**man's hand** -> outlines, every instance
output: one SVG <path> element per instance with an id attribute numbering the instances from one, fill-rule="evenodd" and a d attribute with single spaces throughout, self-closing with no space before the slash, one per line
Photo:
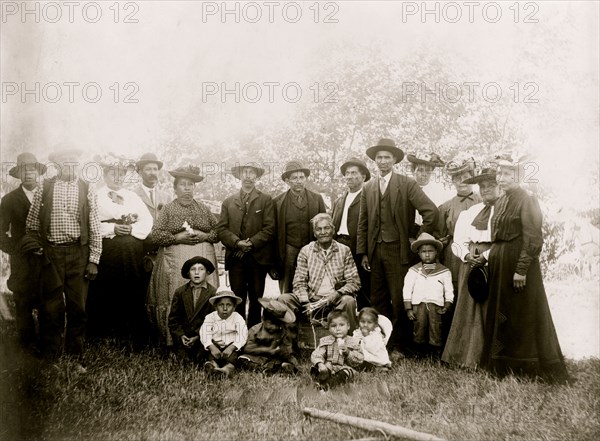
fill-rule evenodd
<path id="1" fill-rule="evenodd" d="M 253 246 L 252 242 L 248 239 L 244 240 L 241 240 L 236 243 L 236 247 L 241 251 L 245 253 L 251 251 Z"/>
<path id="2" fill-rule="evenodd" d="M 222 354 L 220 350 L 213 344 L 211 344 L 208 348 L 208 349 L 213 357 L 213 358 L 218 359 L 222 358 Z"/>
<path id="3" fill-rule="evenodd" d="M 406 311 L 408 316 L 409 320 L 414 321 L 416 320 L 416 315 L 413 309 L 410 309 Z"/>
<path id="4" fill-rule="evenodd" d="M 334 305 L 337 303 L 341 296 L 340 295 L 337 291 L 333 291 L 333 292 L 327 295 L 326 297 L 328 305 Z"/>
<path id="5" fill-rule="evenodd" d="M 363 269 L 369 272 L 371 271 L 371 269 L 367 255 L 363 255 L 361 262 L 361 267 L 362 265 Z"/>
<path id="6" fill-rule="evenodd" d="M 190 346 L 190 342 L 189 344 L 190 338 L 185 335 L 182 335 L 181 337 L 181 341 L 183 345 L 183 346 L 188 347 Z"/>
<path id="7" fill-rule="evenodd" d="M 513 284 L 515 291 L 519 292 L 523 290 L 525 288 L 526 284 L 526 277 L 527 276 L 516 273 L 513 276 Z"/>
<path id="8" fill-rule="evenodd" d="M 323 363 L 318 363 L 317 367 L 320 374 L 321 373 L 326 373 L 328 370 L 327 366 Z"/>
<path id="9" fill-rule="evenodd" d="M 96 277 L 98 273 L 97 265 L 95 263 L 89 262 L 86 267 L 84 275 L 84 277 L 88 279 L 89 280 L 94 280 Z"/>
<path id="10" fill-rule="evenodd" d="M 225 348 L 222 353 L 222 355 L 224 358 L 228 358 L 229 357 L 236 351 L 236 347 L 232 344 L 231 344 Z"/>
<path id="11" fill-rule="evenodd" d="M 438 314 L 442 314 L 442 315 L 446 313 L 450 308 L 451 307 L 451 303 L 449 302 L 445 302 L 444 305 L 444 307 L 438 309 L 437 312 Z"/>
<path id="12" fill-rule="evenodd" d="M 114 228 L 114 231 L 117 236 L 122 236 L 131 235 L 132 230 L 132 226 L 130 225 L 126 225 L 116 224 Z"/>
<path id="13" fill-rule="evenodd" d="M 452 238 L 450 235 L 448 235 L 438 239 L 441 243 L 442 242 L 444 249 L 447 246 Z"/>

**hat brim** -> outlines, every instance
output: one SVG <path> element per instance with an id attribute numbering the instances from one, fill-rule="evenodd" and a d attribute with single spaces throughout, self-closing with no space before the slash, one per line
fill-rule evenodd
<path id="1" fill-rule="evenodd" d="M 471 164 L 464 164 L 460 166 L 452 168 L 445 168 L 444 171 L 448 176 L 453 176 L 461 174 L 465 172 L 470 172 L 474 173 L 474 171 L 475 167 Z"/>
<path id="2" fill-rule="evenodd" d="M 439 241 L 434 239 L 435 240 L 429 239 L 424 239 L 420 240 L 415 240 L 411 245 L 411 251 L 414 253 L 418 253 L 419 247 L 423 245 L 429 244 L 430 245 L 434 245 L 438 253 L 440 253 L 441 252 L 443 248 L 443 244 Z"/>
<path id="3" fill-rule="evenodd" d="M 216 302 L 221 299 L 225 298 L 229 298 L 233 300 L 236 304 L 236 306 L 240 304 L 243 300 L 241 298 L 235 295 L 227 294 L 218 294 L 214 296 L 210 298 L 209 297 L 209 301 L 214 307 L 215 302 Z"/>
<path id="4" fill-rule="evenodd" d="M 482 267 L 476 267 L 472 269 L 468 277 L 467 284 L 469 293 L 473 299 L 476 303 L 480 303 L 484 302 L 487 298 L 489 293 L 488 276 L 488 270 L 486 266 Z"/>
<path id="5" fill-rule="evenodd" d="M 257 173 L 257 178 L 261 178 L 264 175 L 265 171 L 264 169 L 256 166 L 250 165 L 242 165 L 240 166 L 236 166 L 232 167 L 231 172 L 232 175 L 237 179 L 241 180 L 241 176 L 240 175 L 243 169 L 247 168 L 251 168 L 255 170 Z"/>
<path id="6" fill-rule="evenodd" d="M 276 299 L 263 298 L 258 298 L 258 300 L 262 307 L 272 315 L 276 317 L 280 322 L 288 324 L 294 323 L 296 321 L 296 317 L 293 311 L 282 302 L 281 302 Z M 277 317 L 276 312 L 272 307 L 272 301 L 278 302 L 280 304 L 286 306 L 286 314 L 282 317 Z"/>
<path id="7" fill-rule="evenodd" d="M 492 181 L 496 182 L 496 174 L 489 174 L 485 173 L 487 174 L 480 174 L 480 175 L 469 178 L 463 181 L 463 184 L 478 184 L 484 181 Z"/>
<path id="8" fill-rule="evenodd" d="M 306 168 L 299 168 L 297 169 L 287 170 L 283 173 L 282 173 L 281 177 L 284 181 L 289 178 L 289 175 L 296 172 L 303 172 L 306 178 L 310 176 L 310 170 Z"/>
<path id="9" fill-rule="evenodd" d="M 196 174 L 183 172 L 169 171 L 169 173 L 172 177 L 177 178 L 185 178 L 189 179 L 193 182 L 197 183 L 203 181 L 204 177 Z"/>
<path id="10" fill-rule="evenodd" d="M 370 172 L 366 165 L 356 161 L 350 161 L 352 160 L 345 162 L 340 168 L 342 175 L 345 175 L 346 169 L 351 166 L 356 166 L 360 168 L 365 174 L 365 178 L 364 182 L 366 182 L 370 180 L 371 176 Z"/>
<path id="11" fill-rule="evenodd" d="M 209 260 L 201 256 L 197 256 L 187 260 L 182 266 L 181 273 L 182 277 L 186 279 L 190 279 L 189 272 L 192 266 L 199 263 L 203 265 L 207 271 L 207 275 L 212 274 L 215 270 L 213 263 Z"/>
<path id="12" fill-rule="evenodd" d="M 407 155 L 407 160 L 412 163 L 415 164 L 426 165 L 434 167 L 442 167 L 446 164 L 445 163 L 436 161 L 430 161 L 421 159 L 411 154 Z"/>
<path id="13" fill-rule="evenodd" d="M 43 164 L 42 164 L 38 162 L 36 163 L 21 164 L 11 168 L 8 173 L 11 177 L 18 179 L 21 179 L 20 172 L 21 174 L 21 169 L 28 166 L 35 165 L 38 170 L 38 173 L 41 175 L 45 174 L 47 170 L 47 167 Z"/>
<path id="14" fill-rule="evenodd" d="M 366 150 L 366 154 L 371 160 L 375 161 L 376 154 L 380 151 L 387 151 L 393 154 L 396 158 L 396 164 L 402 161 L 404 157 L 404 152 L 400 148 L 391 146 L 383 146 L 378 145 L 370 147 Z"/>
<path id="15" fill-rule="evenodd" d="M 159 170 L 161 170 L 164 164 L 162 161 L 156 160 L 140 160 L 136 162 L 136 169 L 139 171 L 145 165 L 149 163 L 153 163 L 157 164 Z"/>

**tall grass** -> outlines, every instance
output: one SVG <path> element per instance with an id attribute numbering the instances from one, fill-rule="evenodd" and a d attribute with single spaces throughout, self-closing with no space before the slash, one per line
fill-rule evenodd
<path id="1" fill-rule="evenodd" d="M 55 365 L 45 365 L 34 359 L 17 355 L 12 339 L 3 330 L 1 391 L 2 397 L 1 438 L 7 440 L 258 440 L 345 440 L 375 436 L 366 431 L 323 421 L 304 418 L 302 407 L 310 407 L 383 421 L 430 433 L 447 439 L 468 440 L 597 440 L 600 435 L 600 359 L 591 359 L 568 363 L 569 371 L 578 382 L 570 386 L 554 386 L 510 377 L 499 380 L 485 373 L 450 369 L 428 359 L 401 361 L 388 373 L 361 373 L 354 383 L 324 393 L 318 392 L 309 379 L 307 358 L 302 363 L 299 376 L 266 376 L 260 373 L 239 372 L 231 379 L 212 379 L 191 365 L 174 362 L 153 349 L 131 354 L 106 341 L 89 348 L 86 357 L 88 374 L 78 375 L 73 370 L 74 361 L 64 358 Z"/>

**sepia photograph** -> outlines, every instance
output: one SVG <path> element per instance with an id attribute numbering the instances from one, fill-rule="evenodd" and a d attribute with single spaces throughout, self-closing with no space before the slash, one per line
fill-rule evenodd
<path id="1" fill-rule="evenodd" d="M 597 440 L 600 432 L 600 1 L 316 1 L 200 1 L 188 0 L 0 1 L 0 441 L 367 440 Z"/>

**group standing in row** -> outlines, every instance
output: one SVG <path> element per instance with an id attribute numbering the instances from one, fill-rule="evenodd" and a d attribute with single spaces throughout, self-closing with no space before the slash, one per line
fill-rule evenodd
<path id="1" fill-rule="evenodd" d="M 349 189 L 333 204 L 332 215 L 326 215 L 323 198 L 305 187 L 310 170 L 297 161 L 288 163 L 281 177 L 290 189 L 274 198 L 255 188 L 265 170 L 247 161 L 230 171 L 241 183 L 240 190 L 223 201 L 220 219 L 193 197 L 195 184 L 204 180 L 197 166 L 182 167 L 169 172 L 174 178 L 174 200 L 157 188 L 157 174 L 164 164 L 152 154 L 144 154 L 135 167 L 143 182 L 131 192 L 122 186 L 129 164 L 101 157 L 105 185 L 96 190 L 79 177 L 76 165 L 82 151 L 68 147 L 58 148 L 49 159 L 60 166 L 57 178 L 47 181 L 36 190 L 37 179 L 46 169 L 30 154 L 22 154 L 9 174 L 23 181 L 20 187 L 3 198 L 0 215 L 2 249 L 11 255 L 10 289 L 15 293 L 18 325 L 24 346 L 32 344 L 31 309 L 37 309 L 44 350 L 50 355 L 60 353 L 66 316 L 65 350 L 81 358 L 86 325 L 91 336 L 116 335 L 142 345 L 150 329 L 163 344 L 184 352 L 203 338 L 199 331 L 218 291 L 219 281 L 214 244 L 220 240 L 226 248 L 225 263 L 234 297 L 233 306 L 248 328 L 265 325 L 263 295 L 267 273 L 279 280 L 281 295 L 278 300 L 298 317 L 332 322 L 331 310 L 340 311 L 351 333 L 359 328 L 357 312 L 370 305 L 378 315 L 391 318 L 392 329 L 385 339 L 393 361 L 415 351 L 415 343 L 435 346 L 445 362 L 468 367 L 484 367 L 501 374 L 516 371 L 563 381 L 567 376 L 543 286 L 538 257 L 542 247 L 541 212 L 535 198 L 518 185 L 524 162 L 500 157 L 494 168 L 477 171 L 473 159 L 460 157 L 445 165 L 437 155 L 407 155 L 418 181 L 393 171 L 405 154 L 391 139 L 382 139 L 365 153 L 377 165 L 378 175 L 373 180 L 365 161 L 352 157 L 340 167 Z M 456 189 L 456 195 L 441 203 L 428 189 L 428 178 L 435 167 L 443 167 Z M 198 286 L 188 286 L 195 264 L 183 271 L 184 264 L 198 258 L 205 274 Z M 489 277 L 489 283 L 476 287 L 479 273 Z M 298 327 L 287 323 L 293 341 Z M 472 191 L 472 184 L 479 184 L 480 195 Z"/>

